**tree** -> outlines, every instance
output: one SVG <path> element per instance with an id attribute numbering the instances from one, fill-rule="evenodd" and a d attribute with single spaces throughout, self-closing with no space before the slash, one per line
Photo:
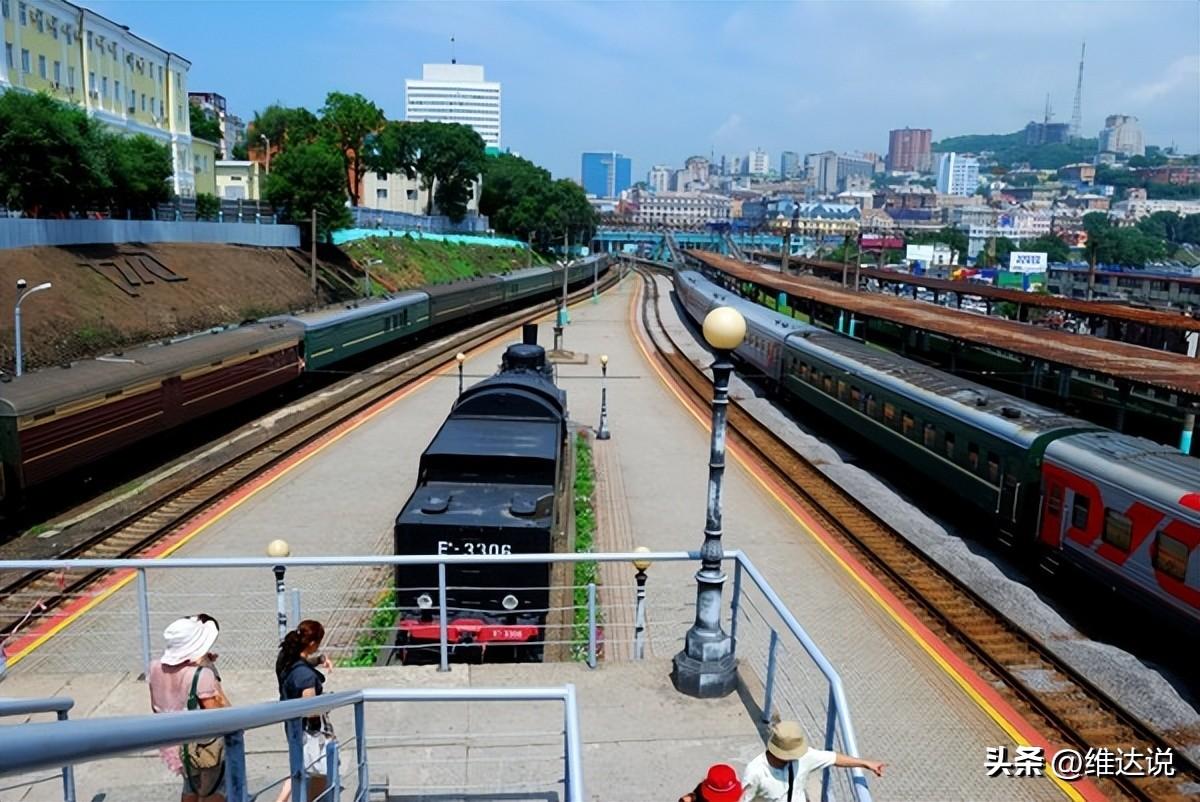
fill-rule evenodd
<path id="1" fill-rule="evenodd" d="M 173 172 L 171 153 L 166 146 L 143 134 L 127 137 L 117 134 L 103 133 L 102 137 L 104 156 L 111 187 L 107 205 L 118 210 L 131 210 L 144 214 L 171 196 L 168 182 Z"/>
<path id="2" fill-rule="evenodd" d="M 923 244 L 944 243 L 960 253 L 960 258 L 964 258 L 968 250 L 968 239 L 967 234 L 954 227 L 944 227 L 937 232 L 906 232 L 906 241 L 910 244 Z"/>
<path id="3" fill-rule="evenodd" d="M 248 149 L 246 143 L 243 142 L 239 142 L 232 147 L 231 152 L 232 158 L 236 160 L 240 160 L 244 161 L 248 159 Z"/>
<path id="4" fill-rule="evenodd" d="M 988 247 L 981 251 L 977 259 L 977 265 L 984 267 L 1005 267 L 1009 261 L 1009 256 L 1014 250 L 1018 250 L 1018 246 L 1013 241 L 1006 237 L 996 237 L 994 244 L 989 243 Z M 992 253 L 994 247 L 994 257 Z"/>
<path id="5" fill-rule="evenodd" d="M 1021 246 L 1021 250 L 1036 252 L 1043 252 L 1047 254 L 1048 263 L 1064 263 L 1070 260 L 1070 250 L 1066 244 L 1056 236 L 1047 234 L 1034 239 L 1025 241 Z"/>
<path id="6" fill-rule="evenodd" d="M 212 219 L 217 217 L 220 210 L 220 201 L 216 196 L 208 193 L 198 193 L 196 197 L 196 214 L 199 219 Z"/>
<path id="7" fill-rule="evenodd" d="M 1134 266 L 1138 266 L 1164 258 L 1168 254 L 1165 242 L 1147 234 L 1137 227 L 1121 228 L 1112 225 L 1107 216 L 1102 213 L 1089 213 L 1084 216 L 1082 221 L 1088 236 L 1085 252 L 1089 262 Z"/>
<path id="8" fill-rule="evenodd" d="M 29 94 L 9 91 L 0 94 L 0 203 L 33 216 L 59 216 L 87 206 L 91 202 L 104 196 L 110 186 L 98 127 L 82 111 L 58 102 L 44 94 Z"/>
<path id="9" fill-rule="evenodd" d="M 422 188 L 429 194 L 427 214 L 431 214 L 435 195 L 434 188 L 436 183 L 455 183 L 459 185 L 445 190 L 438 195 L 450 204 L 449 208 L 439 203 L 439 208 L 452 219 L 460 220 L 465 214 L 464 198 L 469 198 L 470 185 L 483 172 L 485 165 L 485 149 L 483 140 L 472 128 L 459 124 L 422 122 L 413 124 L 412 135 L 415 152 L 414 166 L 421 179 Z"/>
<path id="10" fill-rule="evenodd" d="M 261 141 L 260 136 L 266 136 L 274 148 L 282 148 L 287 142 L 312 141 L 320 132 L 319 120 L 313 113 L 302 107 L 291 108 L 276 104 L 271 104 L 261 112 L 257 112 L 249 127 L 248 136 L 250 144 L 257 147 Z"/>
<path id="11" fill-rule="evenodd" d="M 211 116 L 197 104 L 189 103 L 190 129 L 193 137 L 216 143 L 222 139 L 219 121 Z"/>
<path id="12" fill-rule="evenodd" d="M 346 174 L 343 156 L 335 145 L 319 140 L 289 144 L 272 162 L 272 170 L 266 181 L 266 197 L 272 205 L 283 210 L 285 218 L 298 225 L 304 225 L 309 221 L 311 212 L 315 208 L 318 214 L 317 227 L 320 235 L 328 235 L 332 231 L 349 226 L 351 218 L 345 205 L 346 193 Z"/>
<path id="13" fill-rule="evenodd" d="M 411 179 L 416 177 L 415 163 L 418 146 L 418 124 L 394 121 L 388 121 L 380 131 L 368 139 L 366 154 L 369 169 L 379 172 L 392 173 L 402 172 Z"/>
<path id="14" fill-rule="evenodd" d="M 383 112 L 373 103 L 360 94 L 347 94 L 339 92 L 330 92 L 321 111 L 321 125 L 325 133 L 342 154 L 345 168 L 345 185 L 353 206 L 359 206 L 359 189 L 370 160 L 367 151 L 367 139 L 381 129 L 385 122 Z"/>
<path id="15" fill-rule="evenodd" d="M 576 243 L 589 240 L 599 219 L 580 187 L 567 180 L 553 181 L 549 172 L 527 160 L 510 154 L 501 154 L 486 160 L 483 176 L 483 186 L 479 211 L 487 215 L 497 230 L 526 240 L 544 249 L 561 244 L 564 232 Z"/>

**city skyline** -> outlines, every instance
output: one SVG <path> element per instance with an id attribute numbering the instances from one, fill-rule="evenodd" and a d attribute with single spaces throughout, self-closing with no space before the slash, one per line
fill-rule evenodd
<path id="1" fill-rule="evenodd" d="M 1200 58 L 1195 45 L 1200 6 L 1186 2 L 1005 4 L 1001 26 L 995 4 L 935 2 L 777 5 L 645 4 L 301 4 L 298 13 L 279 14 L 282 3 L 149 3 L 99 0 L 86 6 L 192 60 L 191 88 L 224 94 L 233 112 L 247 119 L 273 101 L 319 109 L 328 90 L 359 92 L 377 102 L 393 120 L 404 117 L 404 79 L 420 78 L 422 63 L 450 62 L 453 35 L 458 63 L 483 65 L 489 79 L 504 83 L 504 146 L 549 168 L 557 176 L 577 179 L 580 152 L 617 149 L 632 158 L 634 174 L 643 178 L 653 164 L 681 165 L 688 155 L 740 155 L 762 146 L 775 166 L 781 151 L 886 151 L 889 128 L 932 128 L 934 141 L 967 133 L 1009 133 L 1041 117 L 1048 92 L 1059 123 L 1069 121 L 1081 40 L 1088 41 L 1081 135 L 1095 137 L 1111 113 L 1138 116 L 1148 144 L 1200 151 Z M 244 41 L 228 35 L 231 14 L 247 30 L 275 30 L 276 36 L 255 38 L 252 69 Z"/>

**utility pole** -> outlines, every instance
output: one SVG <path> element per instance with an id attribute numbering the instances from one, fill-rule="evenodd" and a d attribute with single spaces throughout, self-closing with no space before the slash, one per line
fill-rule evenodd
<path id="1" fill-rule="evenodd" d="M 317 247 L 317 212 L 315 206 L 311 211 L 311 226 L 310 230 L 311 242 L 310 283 L 310 289 L 315 296 L 317 290 L 317 257 L 316 253 Z"/>

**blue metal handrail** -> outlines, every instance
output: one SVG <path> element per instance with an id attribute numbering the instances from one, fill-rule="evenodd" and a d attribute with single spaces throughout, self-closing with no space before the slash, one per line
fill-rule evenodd
<path id="1" fill-rule="evenodd" d="M 565 798 L 570 802 L 584 801 L 581 737 L 575 688 L 569 684 L 560 687 L 538 688 L 467 688 L 371 689 L 341 692 L 308 698 L 221 709 L 37 723 L 0 728 L 0 777 L 93 761 L 142 750 L 221 737 L 226 738 L 226 788 L 231 802 L 247 799 L 245 755 L 242 732 L 317 715 L 354 705 L 359 788 L 355 798 L 366 798 L 365 716 L 361 707 L 368 702 L 545 701 L 561 701 L 564 705 Z M 292 776 L 301 780 L 294 796 L 303 801 L 304 771 L 293 759 Z M 25 700 L 25 707 L 46 707 L 47 700 Z M 336 762 L 338 749 L 334 747 L 331 761 Z"/>

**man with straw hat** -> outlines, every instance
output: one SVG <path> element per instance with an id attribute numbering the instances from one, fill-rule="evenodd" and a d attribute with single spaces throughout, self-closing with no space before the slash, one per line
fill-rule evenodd
<path id="1" fill-rule="evenodd" d="M 219 624 L 210 616 L 201 614 L 175 620 L 167 627 L 163 634 L 166 647 L 159 661 L 152 664 L 147 678 L 153 711 L 157 713 L 182 711 L 190 709 L 209 709 L 229 706 L 213 663 L 215 657 L 211 652 L 219 633 Z M 174 772 L 184 776 L 180 802 L 223 802 L 225 796 L 221 792 L 224 763 L 209 767 L 185 766 L 180 746 L 160 749 L 165 764 Z"/>
<path id="2" fill-rule="evenodd" d="M 884 763 L 856 758 L 832 751 L 823 751 L 810 748 L 798 721 L 781 721 L 773 727 L 765 752 L 752 760 L 747 766 L 742 779 L 743 791 L 740 802 L 802 802 L 806 800 L 805 785 L 810 773 L 832 766 L 867 769 L 882 777 Z"/>

